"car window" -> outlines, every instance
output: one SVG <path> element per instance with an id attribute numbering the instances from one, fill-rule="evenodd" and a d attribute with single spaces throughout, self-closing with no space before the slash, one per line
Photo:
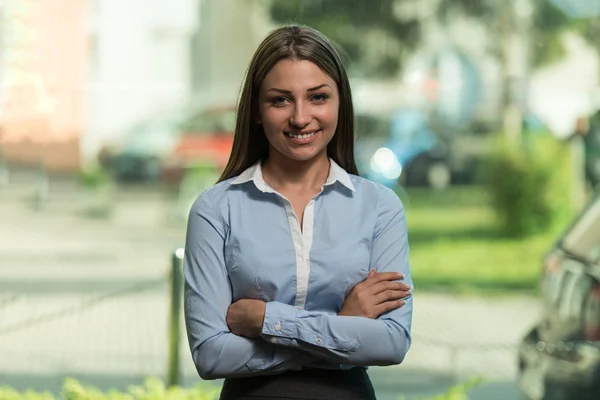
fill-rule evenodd
<path id="1" fill-rule="evenodd" d="M 358 115 L 356 118 L 356 137 L 367 137 L 371 138 L 376 137 L 388 137 L 390 133 L 390 122 L 389 118 L 377 116 L 365 115 Z"/>
<path id="2" fill-rule="evenodd" d="M 236 117 L 234 110 L 223 110 L 225 111 L 211 112 L 205 112 L 207 111 L 200 112 L 194 115 L 184 123 L 183 129 L 188 132 L 201 134 L 201 133 L 224 132 L 231 132 L 235 129 Z"/>
<path id="3" fill-rule="evenodd" d="M 598 199 L 587 209 L 566 234 L 563 240 L 563 245 L 566 250 L 574 255 L 585 259 L 596 264 L 600 261 L 600 199 Z"/>

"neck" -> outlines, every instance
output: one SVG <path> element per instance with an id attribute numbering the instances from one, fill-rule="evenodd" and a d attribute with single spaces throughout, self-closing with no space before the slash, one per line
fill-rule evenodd
<path id="1" fill-rule="evenodd" d="M 292 160 L 283 156 L 275 151 L 271 151 L 269 156 L 263 165 L 263 178 L 271 187 L 276 188 L 295 187 L 300 189 L 319 188 L 326 182 L 329 174 L 330 164 L 326 152 L 310 160 L 302 161 Z"/>

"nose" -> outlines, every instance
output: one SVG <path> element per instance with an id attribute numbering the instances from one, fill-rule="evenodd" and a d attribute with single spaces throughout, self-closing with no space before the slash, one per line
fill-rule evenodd
<path id="1" fill-rule="evenodd" d="M 300 103 L 300 102 L 295 104 L 294 110 L 291 116 L 290 121 L 291 124 L 297 127 L 302 128 L 306 126 L 310 123 L 311 119 L 309 109 L 306 105 Z"/>

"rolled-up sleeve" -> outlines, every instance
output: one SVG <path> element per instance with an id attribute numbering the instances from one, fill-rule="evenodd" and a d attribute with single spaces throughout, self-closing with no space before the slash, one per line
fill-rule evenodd
<path id="1" fill-rule="evenodd" d="M 297 348 L 334 363 L 362 366 L 381 366 L 398 364 L 402 362 L 411 344 L 411 328 L 413 304 L 412 292 L 402 307 L 383 314 L 376 319 L 342 316 L 320 312 L 305 311 L 286 304 L 275 302 L 267 303 L 262 332 L 262 339 L 281 346 Z M 395 193 L 388 189 L 382 189 L 378 203 L 378 214 L 372 240 L 370 268 L 380 272 L 401 272 L 404 276 L 403 282 L 413 286 L 408 258 L 409 252 L 405 213 L 401 201 Z"/>
<path id="2" fill-rule="evenodd" d="M 189 344 L 193 360 L 200 376 L 204 379 L 257 375 L 272 370 L 294 356 L 294 352 L 273 352 L 273 345 L 260 339 L 250 339 L 231 334 L 226 322 L 227 310 L 232 300 L 232 293 L 226 268 L 224 254 L 225 240 L 228 230 L 227 224 L 215 211 L 205 195 L 201 195 L 193 205 L 189 216 L 185 249 L 184 272 L 185 279 L 184 306 L 185 321 Z"/>

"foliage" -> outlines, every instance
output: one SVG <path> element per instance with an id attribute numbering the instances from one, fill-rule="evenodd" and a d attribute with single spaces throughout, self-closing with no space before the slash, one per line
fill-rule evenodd
<path id="1" fill-rule="evenodd" d="M 219 389 L 214 386 L 206 384 L 200 384 L 195 387 L 186 389 L 178 387 L 166 388 L 164 384 L 160 379 L 154 378 L 148 378 L 143 385 L 134 385 L 129 387 L 127 391 L 111 390 L 104 392 L 92 387 L 85 386 L 79 382 L 73 379 L 65 379 L 61 394 L 58 398 L 47 392 L 35 392 L 30 390 L 20 393 L 11 388 L 5 387 L 0 387 L 0 400 L 115 400 L 217 400 Z"/>
<path id="2" fill-rule="evenodd" d="M 406 19 L 398 18 L 395 9 L 397 2 L 392 0 L 274 0 L 271 6 L 271 17 L 278 23 L 298 23 L 305 24 L 320 30 L 340 46 L 352 62 L 348 65 L 352 71 L 371 76 L 394 76 L 399 72 L 406 55 L 412 52 L 416 47 L 420 38 L 421 28 L 419 21 L 415 19 Z M 386 51 L 373 51 L 382 48 Z"/>
<path id="3" fill-rule="evenodd" d="M 570 167 L 569 146 L 547 135 L 538 134 L 527 139 L 526 145 L 520 146 L 503 137 L 490 156 L 487 172 L 487 182 L 492 206 L 496 213 L 501 232 L 511 237 L 519 238 L 546 231 L 566 221 L 570 214 L 570 180 L 572 172 Z"/>
<path id="4" fill-rule="evenodd" d="M 540 275 L 540 259 L 552 244 L 559 229 L 520 239 L 509 238 L 499 232 L 496 222 L 496 215 L 490 204 L 490 194 L 485 186 L 466 186 L 464 187 L 452 187 L 441 192 L 423 188 L 407 188 L 408 201 L 404 201 L 406 213 L 413 280 L 420 291 L 445 291 L 464 294 L 501 295 L 518 291 L 530 293 L 537 289 Z"/>
<path id="5" fill-rule="evenodd" d="M 535 67 L 541 67 L 562 60 L 566 54 L 566 49 L 562 40 L 562 33 L 569 29 L 571 25 L 570 20 L 566 14 L 558 8 L 550 1 L 542 1 L 537 8 L 533 18 L 533 28 L 531 32 L 532 56 L 532 62 Z"/>
<path id="6" fill-rule="evenodd" d="M 110 183 L 111 179 L 110 174 L 98 164 L 92 164 L 86 166 L 80 171 L 79 176 L 79 180 L 81 184 L 85 187 L 89 188 L 93 188 L 103 186 Z"/>
<path id="7" fill-rule="evenodd" d="M 528 31 L 531 47 L 532 63 L 533 67 L 541 67 L 560 60 L 565 56 L 566 50 L 561 39 L 563 33 L 571 27 L 570 20 L 567 15 L 549 0 L 532 1 L 534 7 L 531 19 L 531 27 Z M 438 18 L 443 21 L 447 21 L 451 17 L 457 14 L 462 14 L 479 21 L 493 32 L 492 38 L 504 38 L 519 30 L 514 3 L 510 1 L 441 0 L 438 9 Z M 503 57 L 508 56 L 502 53 L 503 40 L 499 40 L 494 44 L 492 52 Z"/>
<path id="8" fill-rule="evenodd" d="M 444 25 L 457 16 L 465 16 L 477 21 L 491 31 L 491 38 L 505 38 L 517 31 L 517 19 L 513 2 L 509 1 L 453 0 L 439 0 L 436 6 L 433 2 L 431 7 L 435 12 L 430 16 L 423 16 L 416 13 L 401 12 L 400 2 L 394 0 L 273 0 L 271 7 L 271 16 L 276 23 L 302 23 L 320 30 L 340 45 L 345 51 L 352 62 L 350 66 L 362 75 L 386 77 L 395 76 L 399 71 L 410 54 L 419 47 L 428 18 L 435 17 L 440 24 Z M 550 1 L 532 1 L 534 8 L 531 23 L 531 29 L 527 30 L 531 40 L 532 61 L 535 68 L 560 60 L 565 54 L 565 49 L 561 40 L 562 33 L 570 27 L 570 19 Z M 491 52 L 502 59 L 508 56 L 504 51 L 502 40 L 497 40 L 491 47 Z"/>
<path id="9" fill-rule="evenodd" d="M 600 16 L 595 18 L 582 19 L 576 20 L 573 24 L 574 30 L 585 38 L 590 46 L 592 46 L 600 55 L 600 40 L 597 39 L 600 37 Z"/>
<path id="10" fill-rule="evenodd" d="M 468 392 L 483 382 L 483 380 L 479 378 L 474 378 L 463 383 L 455 385 L 448 389 L 445 393 L 426 398 L 421 398 L 418 400 L 469 400 Z M 404 397 L 400 397 L 399 400 L 405 399 Z"/>
<path id="11" fill-rule="evenodd" d="M 213 385 L 201 383 L 195 387 L 187 389 L 176 387 L 166 388 L 163 382 L 156 378 L 148 378 L 143 385 L 129 387 L 127 391 L 123 392 L 115 390 L 104 392 L 92 387 L 87 387 L 73 379 L 65 380 L 60 397 L 56 397 L 48 392 L 37 392 L 29 390 L 21 393 L 11 388 L 5 387 L 0 387 L 0 400 L 121 400 L 217 400 L 220 389 Z M 451 388 L 445 393 L 424 400 L 466 400 L 467 392 L 481 382 L 478 378 Z"/>
<path id="12" fill-rule="evenodd" d="M 213 164 L 209 162 L 195 164 L 187 168 L 181 180 L 177 193 L 177 197 L 174 217 L 181 222 L 186 222 L 190 210 L 193 203 L 201 192 L 207 189 L 215 184 L 220 177 L 219 169 Z"/>

